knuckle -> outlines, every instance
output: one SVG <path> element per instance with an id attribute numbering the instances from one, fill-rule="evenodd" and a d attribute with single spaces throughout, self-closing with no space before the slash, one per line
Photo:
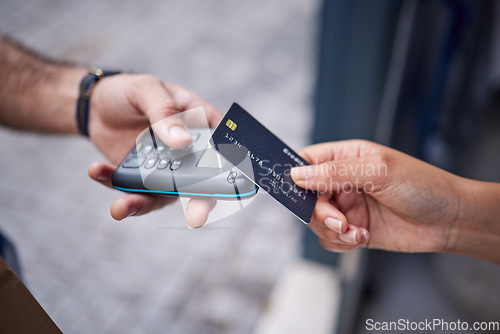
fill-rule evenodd
<path id="1" fill-rule="evenodd" d="M 319 237 L 319 242 L 322 247 L 326 250 L 332 252 L 339 253 L 343 253 L 351 251 L 359 247 L 356 245 L 354 245 L 336 244 L 324 239 L 320 238 Z"/>
<path id="2" fill-rule="evenodd" d="M 321 175 L 333 177 L 337 175 L 337 171 L 338 167 L 337 163 L 334 161 L 329 161 L 327 162 L 326 162 L 321 165 L 320 172 Z"/>
<path id="3" fill-rule="evenodd" d="M 387 164 L 390 162 L 391 158 L 391 156 L 389 152 L 385 151 L 381 151 L 376 154 L 377 162 L 380 164 Z"/>
<path id="4" fill-rule="evenodd" d="M 336 245 L 333 243 L 327 240 L 320 238 L 319 237 L 319 242 L 322 247 L 326 250 L 332 252 L 341 252 L 343 251 L 342 247 L 339 246 L 341 245 Z"/>
<path id="5" fill-rule="evenodd" d="M 321 238 L 330 242 L 339 242 L 339 234 L 336 232 L 326 228 L 324 228 L 321 236 L 320 236 Z"/>
<path id="6" fill-rule="evenodd" d="M 132 93 L 141 94 L 141 95 L 146 91 L 150 90 L 156 86 L 162 85 L 162 81 L 158 78 L 152 75 L 148 74 L 137 74 L 129 77 L 128 84 L 129 91 Z"/>
<path id="7" fill-rule="evenodd" d="M 373 142 L 363 139 L 353 139 L 352 142 L 353 143 L 356 145 L 363 147 L 365 146 L 369 146 L 373 145 Z"/>
<path id="8" fill-rule="evenodd" d="M 156 107 L 157 111 L 160 113 L 166 115 L 164 116 L 169 116 L 174 114 L 177 113 L 176 105 L 174 101 L 171 99 L 167 97 L 165 97 L 157 102 Z"/>
<path id="9" fill-rule="evenodd" d="M 374 164 L 376 165 L 377 169 L 377 173 L 376 175 L 378 176 L 379 180 L 382 180 L 389 175 L 389 171 L 390 167 L 394 162 L 394 158 L 390 152 L 383 150 L 375 154 L 374 159 Z"/>
<path id="10" fill-rule="evenodd" d="M 160 84 L 162 83 L 160 79 L 153 75 L 149 74 L 139 74 L 135 76 L 136 80 L 135 81 L 139 84 Z"/>

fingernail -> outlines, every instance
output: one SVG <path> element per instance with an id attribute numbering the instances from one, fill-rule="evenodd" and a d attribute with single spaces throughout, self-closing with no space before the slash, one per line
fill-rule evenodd
<path id="1" fill-rule="evenodd" d="M 105 182 L 108 181 L 108 177 L 107 177 L 103 175 L 100 175 L 97 177 L 97 181 L 101 182 Z"/>
<path id="2" fill-rule="evenodd" d="M 344 242 L 352 244 L 357 244 L 356 240 L 357 236 L 357 231 L 352 232 L 354 233 L 349 233 L 341 234 L 339 235 L 339 239 Z"/>
<path id="3" fill-rule="evenodd" d="M 133 216 L 134 215 L 138 212 L 138 208 L 134 206 L 130 206 L 128 209 L 127 217 Z"/>
<path id="4" fill-rule="evenodd" d="M 194 225 L 194 226 L 189 223 L 186 220 L 186 225 L 187 225 L 189 230 L 192 230 L 199 229 L 205 225 Z"/>
<path id="5" fill-rule="evenodd" d="M 314 167 L 310 166 L 307 166 L 303 167 L 296 167 L 292 168 L 291 173 L 292 179 L 295 181 L 304 181 L 309 180 L 313 178 L 314 171 Z"/>
<path id="6" fill-rule="evenodd" d="M 367 231 L 363 229 L 362 231 L 361 229 L 361 239 L 360 243 L 365 243 L 368 239 L 368 235 Z"/>
<path id="7" fill-rule="evenodd" d="M 324 222 L 327 227 L 332 230 L 338 233 L 342 234 L 342 220 L 336 219 L 337 218 L 327 217 Z"/>
<path id="8" fill-rule="evenodd" d="M 169 130 L 169 135 L 172 137 L 178 138 L 183 137 L 190 137 L 190 134 L 183 127 L 179 126 L 172 126 Z"/>

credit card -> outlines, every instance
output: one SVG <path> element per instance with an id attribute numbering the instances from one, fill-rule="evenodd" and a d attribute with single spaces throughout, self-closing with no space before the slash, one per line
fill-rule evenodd
<path id="1" fill-rule="evenodd" d="M 294 151 L 259 122 L 240 106 L 234 103 L 212 135 L 210 143 L 216 151 L 254 182 L 258 186 L 269 194 L 306 224 L 310 222 L 317 199 L 317 193 L 297 186 L 291 178 L 290 173 L 292 167 L 309 164 Z"/>

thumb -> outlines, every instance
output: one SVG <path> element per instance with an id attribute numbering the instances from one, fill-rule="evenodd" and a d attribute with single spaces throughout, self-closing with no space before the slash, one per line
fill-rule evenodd
<path id="1" fill-rule="evenodd" d="M 133 106 L 134 106 L 147 117 L 154 131 L 163 142 L 167 145 L 174 148 L 183 148 L 187 146 L 193 141 L 184 120 L 181 111 L 185 111 L 176 102 L 174 97 L 160 79 L 149 75 L 135 75 L 129 77 L 127 89 L 127 97 Z"/>
<path id="2" fill-rule="evenodd" d="M 188 129 L 183 119 L 183 115 L 179 113 L 164 117 L 166 118 L 160 120 L 153 123 L 152 119 L 154 119 L 152 116 L 150 119 L 151 126 L 153 130 L 164 143 L 172 148 L 179 149 L 187 147 L 192 142 L 192 138 Z"/>
<path id="3" fill-rule="evenodd" d="M 199 228 L 203 226 L 207 222 L 209 214 L 216 205 L 217 201 L 210 199 L 203 199 L 191 198 L 188 203 L 186 209 L 186 217 L 187 223 L 190 229 L 195 228 Z"/>
<path id="4" fill-rule="evenodd" d="M 291 171 L 291 176 L 294 182 L 300 187 L 307 189 L 323 192 L 343 191 L 348 192 L 354 189 L 361 190 L 365 192 L 371 192 L 377 189 L 383 182 L 388 173 L 388 166 L 381 160 L 379 156 L 366 156 L 361 158 L 355 158 L 346 160 L 328 161 L 320 164 L 300 167 L 294 167 Z"/>

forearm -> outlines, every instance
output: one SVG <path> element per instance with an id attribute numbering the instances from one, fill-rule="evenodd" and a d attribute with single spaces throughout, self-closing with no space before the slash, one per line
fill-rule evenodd
<path id="1" fill-rule="evenodd" d="M 474 257 L 500 264 L 500 184 L 470 180 L 465 180 L 461 186 L 463 195 L 460 215 L 450 235 L 450 252 Z"/>
<path id="2" fill-rule="evenodd" d="M 86 73 L 85 69 L 70 65 L 47 60 L 0 36 L 0 124 L 17 129 L 43 132 L 77 134 L 75 111 L 78 94 L 79 82 Z"/>

